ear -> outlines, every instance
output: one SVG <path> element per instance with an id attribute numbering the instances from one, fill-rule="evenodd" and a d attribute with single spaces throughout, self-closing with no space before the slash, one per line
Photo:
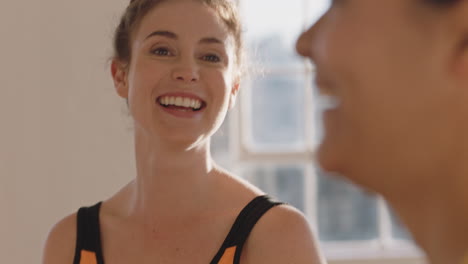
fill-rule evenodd
<path id="1" fill-rule="evenodd" d="M 127 72 L 127 68 L 124 63 L 121 62 L 115 59 L 113 59 L 111 63 L 111 73 L 116 91 L 119 96 L 125 99 L 128 99 L 128 85 Z"/>
<path id="2" fill-rule="evenodd" d="M 227 109 L 231 109 L 235 106 L 237 95 L 239 91 L 240 85 L 239 81 L 236 80 L 233 84 L 231 91 L 229 102 L 229 108 Z"/>

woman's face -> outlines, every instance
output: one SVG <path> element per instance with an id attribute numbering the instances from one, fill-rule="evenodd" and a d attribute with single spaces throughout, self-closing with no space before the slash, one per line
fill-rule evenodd
<path id="1" fill-rule="evenodd" d="M 455 69 L 458 62 L 459 39 L 454 30 L 451 11 L 432 6 L 421 0 L 392 0 L 386 1 L 364 0 L 335 0 L 326 14 L 298 39 L 297 48 L 301 55 L 311 58 L 316 67 L 316 84 L 323 98 L 333 99 L 328 108 L 323 110 L 324 138 L 318 150 L 318 163 L 326 170 L 340 173 L 358 183 L 379 191 L 393 186 L 392 182 L 415 184 L 421 180 L 417 175 L 436 172 L 444 167 L 446 162 L 458 148 L 461 135 L 462 112 L 466 104 L 466 89 L 462 89 Z"/>
<path id="2" fill-rule="evenodd" d="M 165 1 L 158 5 L 144 17 L 132 37 L 131 61 L 126 69 L 117 67 L 118 63 L 113 63 L 114 81 L 122 73 L 122 81 L 116 81 L 117 92 L 123 97 L 128 99 L 129 108 L 135 124 L 135 128 L 154 138 L 191 144 L 207 138 L 215 132 L 221 124 L 230 105 L 234 99 L 237 91 L 237 85 L 234 81 L 234 40 L 214 10 L 196 1 L 188 0 L 178 0 L 176 1 Z"/>

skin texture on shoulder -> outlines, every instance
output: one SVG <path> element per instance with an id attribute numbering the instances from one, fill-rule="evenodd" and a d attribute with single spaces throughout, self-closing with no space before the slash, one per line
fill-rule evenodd
<path id="1" fill-rule="evenodd" d="M 75 255 L 76 235 L 76 212 L 64 218 L 54 225 L 54 226 L 49 233 L 44 247 L 43 254 L 42 264 L 56 264 L 73 263 L 74 253 Z"/>
<path id="2" fill-rule="evenodd" d="M 304 215 L 296 209 L 288 205 L 279 205 L 269 210 L 254 227 L 244 247 L 241 257 L 241 263 L 275 263 L 320 264 L 325 263 L 318 249 L 314 235 Z M 45 246 L 42 264 L 72 263 L 75 251 L 76 229 L 76 214 L 72 214 L 59 221 L 51 230 Z M 228 200 L 241 197 L 242 203 L 234 202 L 230 205 L 237 211 L 231 216 L 235 217 L 242 206 L 254 197 L 262 194 L 260 190 L 246 182 L 224 171 L 220 171 L 220 188 L 228 195 L 222 200 Z M 107 217 L 119 215 L 119 208 L 126 207 L 122 203 L 128 203 L 129 196 L 131 196 L 131 184 L 103 204 L 101 224 L 105 226 Z M 227 222 L 225 232 L 230 227 Z M 227 232 L 222 233 L 221 238 L 225 236 Z"/>
<path id="3" fill-rule="evenodd" d="M 255 227 L 246 243 L 241 259 L 241 263 L 250 264 L 262 263 L 277 264 L 322 264 L 326 263 L 317 248 L 316 241 L 310 226 L 304 215 L 296 209 L 288 205 L 279 205 L 269 210 L 259 221 Z"/>

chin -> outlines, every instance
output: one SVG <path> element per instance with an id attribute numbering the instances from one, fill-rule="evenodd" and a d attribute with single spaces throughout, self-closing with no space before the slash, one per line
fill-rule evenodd
<path id="1" fill-rule="evenodd" d="M 338 150 L 337 145 L 330 141 L 325 138 L 318 147 L 316 151 L 316 160 L 320 168 L 325 172 L 340 173 L 342 172 L 342 165 L 340 161 L 342 154 L 340 154 Z"/>
<path id="2" fill-rule="evenodd" d="M 339 177 L 344 178 L 358 185 L 362 186 L 367 187 L 366 183 L 362 178 L 364 175 L 363 171 L 359 172 L 359 169 L 363 169 L 364 167 L 359 168 L 359 160 L 353 159 L 360 155 L 357 153 L 352 153 L 351 156 L 345 154 L 343 147 L 336 144 L 336 141 L 332 142 L 328 141 L 323 141 L 319 146 L 316 153 L 316 160 L 320 169 L 327 173 L 334 175 L 338 175 Z"/>

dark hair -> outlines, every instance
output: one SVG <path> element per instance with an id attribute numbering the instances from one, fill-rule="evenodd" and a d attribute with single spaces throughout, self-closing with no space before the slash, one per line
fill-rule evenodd
<path id="1" fill-rule="evenodd" d="M 139 25 L 144 17 L 157 5 L 168 0 L 131 0 L 130 3 L 124 12 L 122 16 L 119 24 L 115 31 L 114 38 L 114 53 L 113 58 L 118 60 L 124 64 L 128 65 L 131 59 L 131 44 L 132 34 Z M 220 18 L 225 24 L 235 40 L 235 64 L 238 66 L 239 72 L 242 68 L 243 46 L 241 25 L 238 13 L 235 4 L 230 0 L 193 0 L 198 1 L 214 9 Z"/>

